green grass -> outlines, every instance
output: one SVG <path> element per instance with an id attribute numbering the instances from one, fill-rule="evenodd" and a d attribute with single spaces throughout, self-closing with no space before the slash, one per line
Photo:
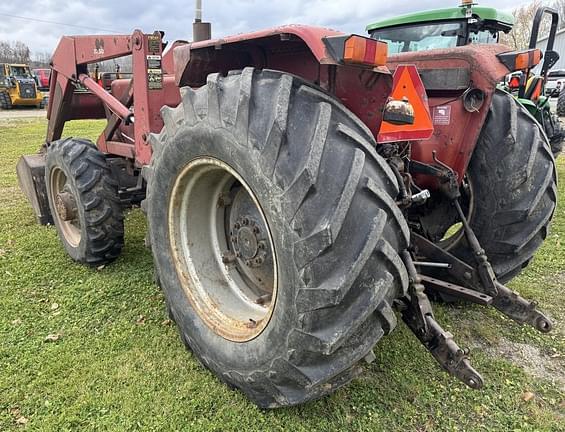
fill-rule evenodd
<path id="1" fill-rule="evenodd" d="M 36 225 L 31 209 L 16 186 L 15 165 L 20 154 L 35 152 L 45 136 L 45 120 L 0 124 L 0 430 L 135 430 L 246 431 L 283 430 L 427 431 L 432 430 L 565 431 L 564 369 L 565 347 L 563 286 L 565 282 L 565 206 L 561 205 L 556 213 L 552 232 L 531 266 L 510 285 L 528 297 L 537 298 L 556 323 L 554 332 L 543 336 L 528 328 L 517 326 L 493 311 L 475 307 L 436 306 L 437 316 L 461 345 L 474 347 L 471 360 L 487 381 L 484 391 L 473 391 L 445 374 L 402 324 L 375 348 L 376 359 L 359 379 L 330 397 L 298 407 L 264 412 L 248 402 L 242 394 L 223 385 L 184 348 L 174 327 L 166 323 L 163 295 L 152 281 L 152 258 L 143 245 L 146 221 L 137 209 L 128 213 L 126 223 L 126 248 L 118 262 L 97 271 L 73 263 L 60 247 L 54 228 Z M 72 122 L 65 134 L 94 138 L 103 125 L 99 122 Z M 560 176 L 565 179 L 565 157 L 559 161 Z M 56 342 L 44 342 L 49 334 L 60 334 Z M 511 356 L 508 347 L 521 349 L 522 354 Z M 565 187 L 560 183 L 560 198 L 565 201 Z M 535 396 L 527 402 L 523 397 L 527 391 Z"/>

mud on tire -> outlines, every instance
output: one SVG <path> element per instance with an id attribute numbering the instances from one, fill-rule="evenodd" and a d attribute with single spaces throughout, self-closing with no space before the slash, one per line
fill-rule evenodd
<path id="1" fill-rule="evenodd" d="M 276 71 L 247 69 L 224 77 L 216 74 L 209 75 L 206 85 L 196 90 L 181 88 L 182 102 L 177 108 L 163 107 L 164 128 L 160 135 L 151 137 L 154 152 L 152 162 L 143 172 L 148 184 L 148 196 L 142 206 L 147 212 L 151 245 L 159 281 L 165 293 L 168 308 L 185 342 L 199 359 L 225 382 L 240 389 L 260 407 L 277 407 L 298 404 L 327 394 L 351 380 L 360 370 L 358 363 L 368 355 L 377 341 L 395 327 L 396 319 L 391 307 L 393 300 L 405 292 L 408 281 L 406 271 L 398 253 L 408 246 L 409 229 L 394 200 L 398 192 L 396 180 L 385 161 L 376 154 L 374 139 L 366 127 L 335 99 L 298 78 Z M 189 162 L 202 157 L 214 158 L 230 166 L 245 180 L 257 198 L 270 228 L 277 259 L 278 289 L 270 321 L 256 337 L 244 342 L 233 342 L 221 336 L 205 323 L 188 298 L 171 251 L 169 199 L 176 180 Z"/>
<path id="2" fill-rule="evenodd" d="M 473 187 L 475 204 L 470 220 L 471 225 L 488 257 L 498 278 L 504 283 L 516 276 L 529 262 L 546 237 L 556 204 L 556 172 L 555 163 L 548 141 L 539 124 L 518 101 L 506 92 L 496 90 L 490 110 L 468 169 L 469 176 Z M 450 251 L 467 262 L 474 263 L 466 240 L 462 240 Z"/>
<path id="3" fill-rule="evenodd" d="M 124 232 L 123 213 L 118 194 L 118 183 L 112 178 L 111 170 L 104 156 L 91 141 L 75 138 L 68 138 L 53 142 L 47 149 L 46 162 L 46 183 L 50 209 L 62 244 L 73 260 L 95 266 L 113 261 L 119 256 L 124 244 Z M 57 194 L 64 189 L 65 193 L 72 195 L 76 210 L 76 216 L 72 223 L 62 220 L 57 212 Z M 55 175 L 61 178 L 65 186 L 56 191 L 54 184 L 63 184 L 53 180 Z"/>

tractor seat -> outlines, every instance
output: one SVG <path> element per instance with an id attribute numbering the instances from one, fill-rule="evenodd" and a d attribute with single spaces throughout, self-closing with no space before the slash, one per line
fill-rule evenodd
<path id="1" fill-rule="evenodd" d="M 534 102 L 536 102 L 538 98 L 542 95 L 543 83 L 544 81 L 542 77 L 538 76 L 532 76 L 528 81 L 526 85 L 525 96 L 528 99 Z"/>

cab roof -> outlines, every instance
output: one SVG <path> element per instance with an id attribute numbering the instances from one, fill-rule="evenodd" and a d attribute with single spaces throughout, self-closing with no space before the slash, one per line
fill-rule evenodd
<path id="1" fill-rule="evenodd" d="M 366 31 L 370 31 L 402 25 L 413 24 L 435 21 L 440 21 L 459 20 L 465 18 L 466 8 L 462 7 L 456 7 L 452 8 L 448 8 L 431 10 L 402 15 L 370 24 L 366 27 Z M 493 8 L 483 7 L 472 7 L 473 15 L 482 20 L 494 21 L 510 28 L 514 23 L 514 19 L 513 15 Z"/>

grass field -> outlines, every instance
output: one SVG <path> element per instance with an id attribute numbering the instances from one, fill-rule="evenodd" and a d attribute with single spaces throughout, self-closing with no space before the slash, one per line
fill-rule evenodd
<path id="1" fill-rule="evenodd" d="M 260 411 L 239 392 L 225 387 L 183 347 L 175 329 L 166 319 L 163 296 L 152 280 L 152 258 L 143 245 L 146 221 L 138 209 L 128 213 L 126 223 L 126 249 L 118 261 L 100 270 L 91 269 L 72 263 L 60 246 L 54 228 L 36 225 L 31 209 L 17 187 L 15 164 L 21 154 L 35 152 L 44 137 L 46 125 L 44 119 L 24 122 L 0 123 L 0 431 L 21 430 L 63 431 L 68 430 L 116 430 L 265 431 L 269 430 L 316 431 L 429 431 L 433 430 L 554 431 L 565 430 L 565 204 L 565 182 L 560 183 L 561 206 L 557 209 L 551 233 L 535 260 L 510 286 L 531 298 L 536 298 L 556 323 L 552 334 L 542 335 L 529 328 L 517 326 L 494 311 L 473 307 L 436 306 L 437 317 L 455 336 L 460 345 L 472 347 L 472 363 L 485 377 L 486 389 L 474 392 L 444 373 L 402 324 L 375 348 L 376 359 L 359 379 L 330 397 L 298 407 L 273 411 Z M 95 137 L 102 126 L 101 122 L 73 122 L 66 129 L 65 136 Z M 559 160 L 559 175 L 565 179 L 565 156 Z M 45 341 L 48 334 L 56 341 Z"/>

